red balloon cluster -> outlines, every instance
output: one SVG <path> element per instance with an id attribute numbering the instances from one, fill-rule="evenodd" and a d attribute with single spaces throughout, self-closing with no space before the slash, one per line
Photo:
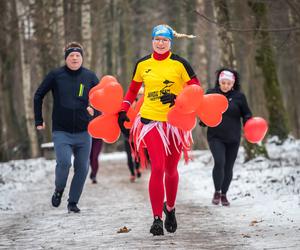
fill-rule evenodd
<path id="1" fill-rule="evenodd" d="M 203 95 L 203 89 L 198 85 L 187 85 L 183 90 L 176 99 L 174 107 L 169 111 L 168 116 L 168 122 L 173 125 L 185 131 L 191 130 L 195 127 L 196 123 L 196 117 L 198 116 L 200 120 L 208 126 L 213 127 L 218 125 L 222 120 L 222 114 L 227 110 L 228 106 L 228 102 L 226 97 L 220 94 L 209 94 Z"/>
<path id="2" fill-rule="evenodd" d="M 109 75 L 105 75 L 97 85 L 90 90 L 89 95 L 89 100 L 91 105 L 97 110 L 101 111 L 102 115 L 97 117 L 90 122 L 88 126 L 88 131 L 91 136 L 95 138 L 99 138 L 103 139 L 106 143 L 114 143 L 119 138 L 120 134 L 120 129 L 118 125 L 118 113 L 120 109 L 122 103 L 123 97 L 123 90 L 120 84 L 118 83 L 116 78 Z"/>
<path id="3" fill-rule="evenodd" d="M 266 134 L 268 129 L 268 125 L 265 119 L 264 119 L 260 117 L 252 117 L 245 123 L 244 130 L 244 135 L 247 141 L 251 143 L 257 143 L 263 140 Z"/>

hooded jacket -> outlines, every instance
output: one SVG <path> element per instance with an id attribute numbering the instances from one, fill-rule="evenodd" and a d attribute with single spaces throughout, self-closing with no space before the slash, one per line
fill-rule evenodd
<path id="1" fill-rule="evenodd" d="M 229 143 L 234 142 L 239 142 L 241 137 L 241 117 L 245 125 L 246 121 L 252 117 L 252 114 L 250 110 L 245 96 L 242 92 L 235 90 L 230 90 L 229 92 L 225 93 L 222 92 L 219 87 L 211 89 L 207 90 L 207 94 L 216 93 L 224 95 L 228 101 L 228 109 L 223 113 L 222 118 L 222 122 L 218 126 L 214 127 L 208 127 L 207 134 L 207 139 L 212 140 L 215 138 L 220 139 L 221 141 Z"/>

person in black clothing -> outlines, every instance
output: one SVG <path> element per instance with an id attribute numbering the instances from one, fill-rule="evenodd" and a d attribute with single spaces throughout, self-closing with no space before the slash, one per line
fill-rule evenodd
<path id="1" fill-rule="evenodd" d="M 51 90 L 53 97 L 52 126 L 52 136 L 56 155 L 55 184 L 55 191 L 52 197 L 52 206 L 57 207 L 60 205 L 63 192 L 67 182 L 71 160 L 72 152 L 74 155 L 74 175 L 70 187 L 68 203 L 68 212 L 80 212 L 77 204 L 81 195 L 89 167 L 89 156 L 91 148 L 91 138 L 87 131 L 88 122 L 92 119 L 93 111 L 88 102 L 88 91 L 98 83 L 98 77 L 91 71 L 82 67 L 83 59 L 83 48 L 78 42 L 70 42 L 65 49 L 65 59 L 66 65 L 57 69 L 51 71 L 45 78 L 35 92 L 34 99 L 35 127 L 39 130 L 45 129 L 45 125 L 42 115 L 42 105 L 44 96 Z"/>
<path id="2" fill-rule="evenodd" d="M 137 178 L 141 178 L 140 164 L 139 160 L 135 159 L 132 154 L 132 149 L 134 149 L 134 143 L 129 140 L 130 133 L 130 129 L 126 129 L 125 127 L 122 128 L 122 132 L 124 139 L 124 146 L 127 157 L 127 163 L 130 173 L 130 182 L 135 182 L 137 176 Z M 138 101 L 142 96 L 144 93 L 144 89 L 145 88 L 141 87 L 138 92 L 137 98 L 136 99 L 134 103 L 134 105 L 136 105 Z"/>
<path id="3" fill-rule="evenodd" d="M 102 139 L 94 138 L 92 138 L 92 144 L 90 156 L 90 163 L 91 169 L 90 178 L 93 184 L 97 184 L 97 175 L 99 167 L 99 155 L 102 149 L 103 141 Z"/>
<path id="4" fill-rule="evenodd" d="M 127 163 L 130 173 L 130 182 L 135 182 L 136 177 L 139 178 L 141 177 L 140 167 L 140 163 L 137 160 L 136 161 L 132 155 L 132 153 L 131 146 L 133 147 L 135 146 L 132 144 L 130 147 L 129 136 L 129 132 L 130 130 L 128 128 L 128 136 L 123 133 L 124 137 L 124 145 L 127 157 Z"/>
<path id="5" fill-rule="evenodd" d="M 245 95 L 240 90 L 240 78 L 237 71 L 227 68 L 222 68 L 216 71 L 216 79 L 215 88 L 207 90 L 207 94 L 214 93 L 222 94 L 227 98 L 229 106 L 225 113 L 223 113 L 222 121 L 217 127 L 208 127 L 207 132 L 207 138 L 212 155 L 214 159 L 214 166 L 212 174 L 214 183 L 215 191 L 212 201 L 213 204 L 217 205 L 221 202 L 222 206 L 229 206 L 230 204 L 227 198 L 226 194 L 229 188 L 232 179 L 234 163 L 236 159 L 240 143 L 241 135 L 241 117 L 244 125 L 247 120 L 251 118 L 252 114 L 248 106 Z M 199 125 L 206 126 L 201 121 Z"/>

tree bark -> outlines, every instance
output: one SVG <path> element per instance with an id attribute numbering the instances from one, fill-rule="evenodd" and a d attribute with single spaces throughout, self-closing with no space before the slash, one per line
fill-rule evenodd
<path id="1" fill-rule="evenodd" d="M 30 65 L 29 60 L 26 53 L 27 49 L 25 49 L 25 39 L 24 34 L 26 29 L 28 30 L 29 28 L 26 23 L 26 16 L 24 12 L 24 7 L 21 1 L 16 0 L 16 7 L 18 19 L 19 37 L 20 64 L 21 68 L 22 89 L 24 104 L 25 116 L 25 120 L 26 128 L 29 139 L 30 156 L 34 158 L 38 156 L 39 152 L 39 147 L 36 132 L 34 125 L 33 108 L 32 101 L 31 84 Z"/>
<path id="2" fill-rule="evenodd" d="M 81 33 L 82 41 L 84 48 L 84 63 L 85 67 L 90 68 L 91 64 L 92 42 L 91 27 L 91 6 L 90 1 L 84 0 L 83 1 L 81 9 L 82 14 L 81 27 Z"/>
<path id="3" fill-rule="evenodd" d="M 230 22 L 229 9 L 227 2 L 227 1 L 214 0 L 215 17 L 218 23 L 223 25 L 219 25 L 218 30 L 218 34 L 220 43 L 221 57 L 221 66 L 225 66 L 227 67 L 234 68 L 236 64 L 234 49 L 234 45 L 232 37 L 232 33 L 227 29 L 229 29 L 231 24 Z"/>
<path id="4" fill-rule="evenodd" d="M 258 44 L 258 48 L 256 56 L 256 64 L 262 71 L 264 79 L 264 93 L 266 97 L 267 103 L 267 107 L 269 114 L 269 135 L 277 135 L 281 141 L 286 139 L 288 135 L 289 131 L 288 125 L 287 114 L 283 104 L 283 100 L 277 75 L 277 72 L 274 55 L 271 44 L 270 39 L 269 32 L 261 30 L 256 33 L 257 40 Z M 264 27 L 268 27 L 267 16 L 267 9 L 265 3 L 261 2 L 249 2 L 250 7 L 251 7 L 256 19 L 257 28 Z"/>

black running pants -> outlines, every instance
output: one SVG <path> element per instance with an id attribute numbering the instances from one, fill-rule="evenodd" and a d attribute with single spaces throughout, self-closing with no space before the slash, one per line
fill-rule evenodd
<path id="1" fill-rule="evenodd" d="M 213 156 L 214 160 L 214 167 L 212 173 L 215 189 L 217 191 L 221 191 L 223 195 L 227 192 L 231 182 L 233 173 L 233 169 L 234 163 L 236 159 L 240 143 L 239 142 L 229 143 L 225 143 L 220 140 L 216 139 L 209 140 L 209 146 Z"/>

